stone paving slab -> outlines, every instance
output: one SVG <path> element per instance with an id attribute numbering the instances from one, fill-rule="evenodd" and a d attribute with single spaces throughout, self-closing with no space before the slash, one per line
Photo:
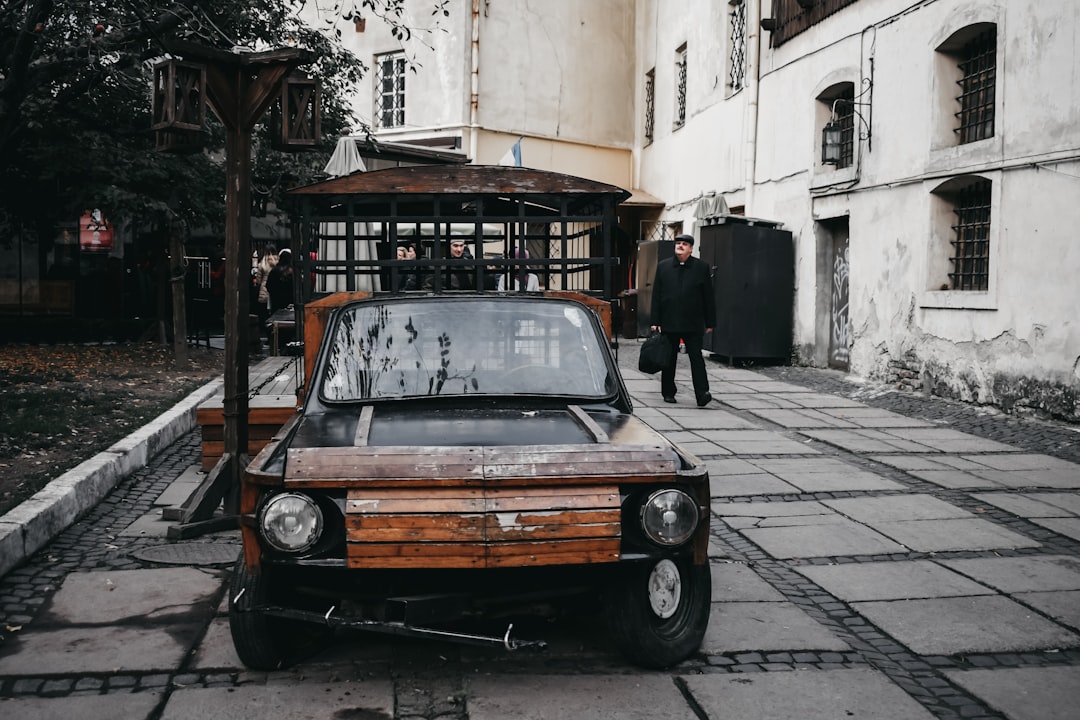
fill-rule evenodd
<path id="1" fill-rule="evenodd" d="M 1076 517 L 1080 508 L 1080 496 L 1057 493 L 1011 493 L 998 492 L 994 493 L 973 493 L 971 497 L 989 505 L 1002 509 L 1019 517 L 1030 518 Z M 1076 509 L 1072 509 L 1071 505 L 1076 505 Z"/>
<path id="2" fill-rule="evenodd" d="M 758 395 L 751 393 L 727 394 L 719 394 L 713 391 L 714 399 L 722 403 L 737 409 L 751 411 L 759 409 L 781 408 L 796 409 L 800 407 L 797 403 L 779 397 L 763 395 Z"/>
<path id="3" fill-rule="evenodd" d="M 771 475 L 765 474 L 755 474 L 751 475 L 732 475 L 710 476 L 710 493 L 712 497 L 727 497 L 788 494 L 796 494 L 800 492 L 798 488 Z"/>
<path id="4" fill-rule="evenodd" d="M 812 438 L 849 451 L 859 453 L 890 453 L 903 452 L 922 453 L 937 452 L 934 448 L 921 444 L 908 441 L 873 430 L 850 430 L 836 429 L 834 430 L 800 430 L 802 434 Z"/>
<path id="5" fill-rule="evenodd" d="M 1080 465 L 1046 455 L 1017 452 L 1014 454 L 978 456 L 965 458 L 980 465 L 994 469 L 1014 471 L 1027 470 L 1059 470 L 1073 473 L 1075 477 L 1080 477 Z"/>
<path id="6" fill-rule="evenodd" d="M 1038 668 L 1012 668 L 961 670 L 948 670 L 944 672 L 948 678 L 1012 720 L 1075 720 L 1080 702 L 1080 667 L 1042 667 Z"/>
<path id="7" fill-rule="evenodd" d="M 686 430 L 761 430 L 760 426 L 726 411 L 719 409 L 713 404 L 705 408 L 691 407 L 667 406 L 671 410 L 665 410 L 665 415 L 678 422 L 679 427 Z"/>
<path id="8" fill-rule="evenodd" d="M 1018 452 L 1017 448 L 1006 444 L 946 428 L 938 427 L 929 428 L 891 428 L 885 431 L 889 435 L 923 444 L 945 453 L 996 452 L 1004 453 L 1009 452 Z"/>
<path id="9" fill-rule="evenodd" d="M 934 598 L 997 594 L 993 590 L 929 560 L 859 563 L 850 563 L 839 565 L 796 567 L 797 571 L 810 579 L 834 596 L 847 602 L 885 600 Z"/>
<path id="10" fill-rule="evenodd" d="M 763 502 L 713 504 L 713 509 L 719 516 L 744 516 L 760 518 L 771 517 L 791 517 L 821 515 L 835 515 L 833 511 L 820 502 L 816 501 L 798 501 L 794 502 L 774 503 Z"/>
<path id="11" fill-rule="evenodd" d="M 178 506 L 185 502 L 205 477 L 206 473 L 202 472 L 200 465 L 193 465 L 185 469 L 152 503 L 156 506 L 169 507 Z"/>
<path id="12" fill-rule="evenodd" d="M 798 525 L 786 527 L 744 529 L 740 532 L 774 558 L 784 559 L 861 555 L 871 555 L 907 552 L 906 548 L 869 528 L 849 520 L 839 523 L 820 525 Z"/>
<path id="13" fill-rule="evenodd" d="M 805 409 L 790 409 L 766 408 L 752 411 L 754 415 L 786 428 L 845 428 L 858 427 L 855 424 L 835 418 L 815 410 Z"/>
<path id="14" fill-rule="evenodd" d="M 850 649 L 849 645 L 790 602 L 723 602 L 713 604 L 710 622 L 701 646 L 702 651 L 711 654 L 731 653 L 745 651 L 765 652 L 810 650 L 827 651 L 844 651 Z"/>
<path id="15" fill-rule="evenodd" d="M 1012 597 L 1018 601 L 1036 608 L 1053 619 L 1070 627 L 1075 630 L 1080 630 L 1080 591 L 1075 590 L 1067 591 L 1035 592 L 1014 593 Z"/>
<path id="16" fill-rule="evenodd" d="M 837 419 L 851 422 L 863 428 L 914 427 L 925 427 L 933 424 L 927 421 L 875 408 L 871 408 L 860 405 L 837 409 L 833 408 L 823 408 L 822 412 Z"/>
<path id="17" fill-rule="evenodd" d="M 1052 531 L 1070 538 L 1074 540 L 1080 541 L 1080 519 L 1076 518 L 1047 518 L 1045 519 L 1032 519 L 1033 522 Z"/>
<path id="18" fill-rule="evenodd" d="M 785 392 L 778 394 L 775 390 L 772 395 L 792 402 L 806 409 L 846 409 L 865 408 L 866 406 L 860 402 L 838 395 L 810 391 L 798 385 L 800 392 Z"/>
<path id="19" fill-rule="evenodd" d="M 1028 548 L 1041 547 L 1041 542 L 1001 527 L 992 522 L 976 518 L 959 518 L 954 519 L 897 521 L 870 523 L 874 529 L 917 552 L 975 551 L 980 550 Z"/>
<path id="20" fill-rule="evenodd" d="M 162 720 L 235 720 L 239 718 L 286 718 L 298 720 L 323 720 L 328 717 L 343 718 L 394 718 L 394 688 L 389 680 L 337 681 L 333 682 L 281 683 L 214 688 L 184 688 L 175 690 L 170 697 L 162 715 Z"/>
<path id="21" fill-rule="evenodd" d="M 1040 487 L 1060 489 L 1080 489 L 1080 476 L 1070 470 L 1052 469 L 1033 469 L 1031 470 L 982 470 L 972 471 L 976 476 L 996 483 L 1007 488 L 1031 488 Z"/>
<path id="22" fill-rule="evenodd" d="M 786 720 L 794 718 L 801 720 L 835 720 L 839 718 L 855 718 L 869 720 L 931 720 L 934 716 L 881 673 L 866 669 L 840 669 L 744 674 L 687 676 L 685 680 L 694 697 L 711 718 L 727 718 L 743 720 Z"/>
<path id="23" fill-rule="evenodd" d="M 924 520 L 949 518 L 972 517 L 971 513 L 944 501 L 925 494 L 837 499 L 822 501 L 822 504 L 835 510 L 846 516 L 863 523 L 899 520 Z"/>
<path id="24" fill-rule="evenodd" d="M 116 535 L 123 537 L 155 537 L 162 538 L 166 537 L 168 529 L 172 523 L 163 519 L 162 508 L 157 507 L 150 512 L 141 516 L 131 523 Z"/>
<path id="25" fill-rule="evenodd" d="M 699 433 L 705 438 L 736 454 L 757 455 L 816 455 L 820 452 L 804 443 L 786 438 L 774 432 L 762 430 L 703 430 Z"/>
<path id="26" fill-rule="evenodd" d="M 39 697 L 19 697 L 3 699 L 2 706 L 5 717 L 15 720 L 58 720 L 62 718 L 121 718 L 125 720 L 136 720 L 150 718 L 161 699 L 161 692 L 114 692 L 107 695 L 85 695 L 47 698 Z"/>
<path id="27" fill-rule="evenodd" d="M 201 624 L 186 623 L 151 627 L 85 626 L 52 630 L 24 630 L 16 636 L 16 642 L 7 642 L 0 656 L 0 676 L 22 675 L 27 676 L 61 674 L 148 672 L 156 671 L 169 672 L 178 667 L 202 629 Z M 28 652 L 19 652 L 24 645 Z"/>
<path id="28" fill-rule="evenodd" d="M 784 601 L 785 597 L 771 585 L 763 579 L 747 565 L 739 563 L 713 563 L 711 567 L 712 575 L 712 602 L 753 601 Z"/>
<path id="29" fill-rule="evenodd" d="M 954 655 L 964 653 L 998 653 L 1056 649 L 1074 646 L 1080 642 L 1080 636 L 1046 619 L 1008 598 L 1000 596 L 981 596 L 888 601 L 858 602 L 852 604 L 855 610 L 912 651 L 922 655 Z"/>
<path id="30" fill-rule="evenodd" d="M 767 472 L 756 464 L 741 458 L 724 458 L 720 459 L 712 459 L 705 462 L 711 478 L 719 476 L 734 475 L 763 474 Z"/>
<path id="31" fill-rule="evenodd" d="M 698 457 L 699 459 L 714 456 L 722 456 L 731 455 L 732 453 L 724 448 L 714 443 L 699 441 L 700 442 L 679 443 L 682 448 Z"/>
<path id="32" fill-rule="evenodd" d="M 174 615 L 179 607 L 188 612 L 209 611 L 222 589 L 224 581 L 222 574 L 189 567 L 177 567 L 74 573 L 68 575 L 41 617 L 47 623 L 93 624 L 118 622 L 135 619 L 154 620 Z"/>
<path id="33" fill-rule="evenodd" d="M 960 470 L 916 470 L 907 472 L 914 477 L 944 488 L 953 489 L 999 489 L 1005 486 L 987 479 L 979 477 L 968 472 Z"/>
<path id="34" fill-rule="evenodd" d="M 793 472 L 777 473 L 781 479 L 808 493 L 820 493 L 854 491 L 906 490 L 906 486 L 900 483 L 886 479 L 872 473 L 853 469 L 835 473 L 805 473 Z"/>
<path id="35" fill-rule="evenodd" d="M 528 675 L 469 676 L 467 680 L 469 720 L 547 720 L 553 718 L 616 718 L 630 720 L 697 720 L 697 716 L 688 705 L 670 676 L 665 674 L 601 675 L 578 675 Z"/>
<path id="36" fill-rule="evenodd" d="M 216 617 L 210 624 L 202 641 L 200 642 L 190 667 L 194 669 L 216 669 L 243 670 L 244 667 L 238 657 L 233 643 L 227 617 Z"/>
<path id="37" fill-rule="evenodd" d="M 803 386 L 780 381 L 776 381 L 757 374 L 757 378 L 748 378 L 738 381 L 738 384 L 752 392 L 773 394 L 780 393 L 796 395 L 801 394 L 811 394 L 813 391 Z M 793 400 L 798 400 L 795 398 L 789 398 Z"/>
<path id="38" fill-rule="evenodd" d="M 1069 556 L 1057 555 L 1053 556 L 1035 556 L 980 558 L 941 560 L 942 564 L 979 582 L 1007 593 L 1029 591 L 1080 590 L 1080 559 Z"/>

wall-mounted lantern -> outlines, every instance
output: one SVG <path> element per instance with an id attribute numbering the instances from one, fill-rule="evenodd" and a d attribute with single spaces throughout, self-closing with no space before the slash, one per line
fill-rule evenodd
<path id="1" fill-rule="evenodd" d="M 852 99 L 838 98 L 833 101 L 829 120 L 822 129 L 821 156 L 821 164 L 840 165 L 842 161 L 845 124 L 838 119 L 837 106 L 841 103 L 851 108 L 850 122 L 845 128 L 851 132 L 858 131 L 858 140 L 867 140 L 867 152 L 872 151 L 872 96 L 874 69 L 873 57 L 869 65 L 869 77 L 863 79 L 863 90 Z M 860 108 L 865 109 L 865 117 Z"/>
<path id="2" fill-rule="evenodd" d="M 821 163 L 835 165 L 840 163 L 841 157 L 842 127 L 838 121 L 837 123 L 834 112 L 833 118 L 826 123 L 822 130 L 822 139 L 821 148 L 822 152 Z"/>

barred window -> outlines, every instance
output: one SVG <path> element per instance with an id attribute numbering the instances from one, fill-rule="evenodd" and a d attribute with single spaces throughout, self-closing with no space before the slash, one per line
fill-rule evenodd
<path id="1" fill-rule="evenodd" d="M 954 212 L 956 219 L 953 229 L 951 268 L 949 274 L 951 290 L 987 291 L 989 275 L 989 239 L 991 216 L 991 181 L 982 178 L 957 191 L 954 196 Z"/>
<path id="2" fill-rule="evenodd" d="M 375 102 L 374 123 L 377 128 L 387 128 L 402 127 L 405 123 L 405 76 L 406 62 L 404 52 L 396 52 L 375 57 Z"/>
<path id="3" fill-rule="evenodd" d="M 687 69 L 687 48 L 684 43 L 676 52 L 676 61 L 675 66 L 676 74 L 676 104 L 674 125 L 675 129 L 681 128 L 685 124 L 686 116 Z"/>
<path id="4" fill-rule="evenodd" d="M 746 4 L 744 0 L 729 0 L 730 8 L 729 86 L 732 94 L 745 86 L 746 76 Z"/>
<path id="5" fill-rule="evenodd" d="M 960 145 L 994 136 L 994 116 L 996 69 L 996 26 L 992 26 L 965 44 L 958 54 L 961 77 L 958 82 L 960 93 L 957 99 L 961 110 L 956 115 L 959 122 L 956 129 Z"/>
<path id="6" fill-rule="evenodd" d="M 651 70 L 646 73 L 645 82 L 645 127 L 644 132 L 646 144 L 651 143 L 654 137 L 655 107 L 655 70 Z"/>

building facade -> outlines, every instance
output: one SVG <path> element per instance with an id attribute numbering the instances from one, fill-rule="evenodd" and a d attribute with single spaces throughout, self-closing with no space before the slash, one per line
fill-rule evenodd
<path id="1" fill-rule="evenodd" d="M 692 231 L 733 214 L 780 223 L 795 242 L 794 360 L 1011 410 L 1030 409 L 1080 421 L 1080 325 L 1076 319 L 1080 246 L 1072 237 L 1080 217 L 1080 74 L 1076 73 L 1080 6 L 1069 0 L 688 0 L 676 3 L 653 0 L 453 0 L 439 26 L 401 43 L 368 25 L 346 29 L 347 43 L 372 65 L 370 97 L 358 96 L 357 109 L 382 139 L 460 148 L 477 164 L 496 164 L 519 139 L 521 163 L 616 184 L 635 193 L 620 219 L 633 242 Z M 411 6 L 417 28 L 431 21 L 430 8 L 420 1 Z"/>

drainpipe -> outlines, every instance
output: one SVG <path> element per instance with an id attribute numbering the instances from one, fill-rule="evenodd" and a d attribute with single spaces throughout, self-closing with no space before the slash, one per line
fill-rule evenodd
<path id="1" fill-rule="evenodd" d="M 479 38 L 480 16 L 480 0 L 472 0 L 471 31 L 471 41 L 470 54 L 471 58 L 470 81 L 471 90 L 470 95 L 470 106 L 469 125 L 470 129 L 469 154 L 471 161 L 475 164 L 478 148 L 478 134 L 479 130 L 478 121 L 479 87 Z"/>
<path id="2" fill-rule="evenodd" d="M 745 143 L 744 154 L 744 211 L 747 216 L 754 217 L 753 205 L 756 177 L 756 153 L 758 121 L 760 47 L 761 30 L 760 25 L 762 0 L 747 0 L 746 34 L 747 52 L 746 84 L 747 102 L 745 107 L 744 128 Z"/>

